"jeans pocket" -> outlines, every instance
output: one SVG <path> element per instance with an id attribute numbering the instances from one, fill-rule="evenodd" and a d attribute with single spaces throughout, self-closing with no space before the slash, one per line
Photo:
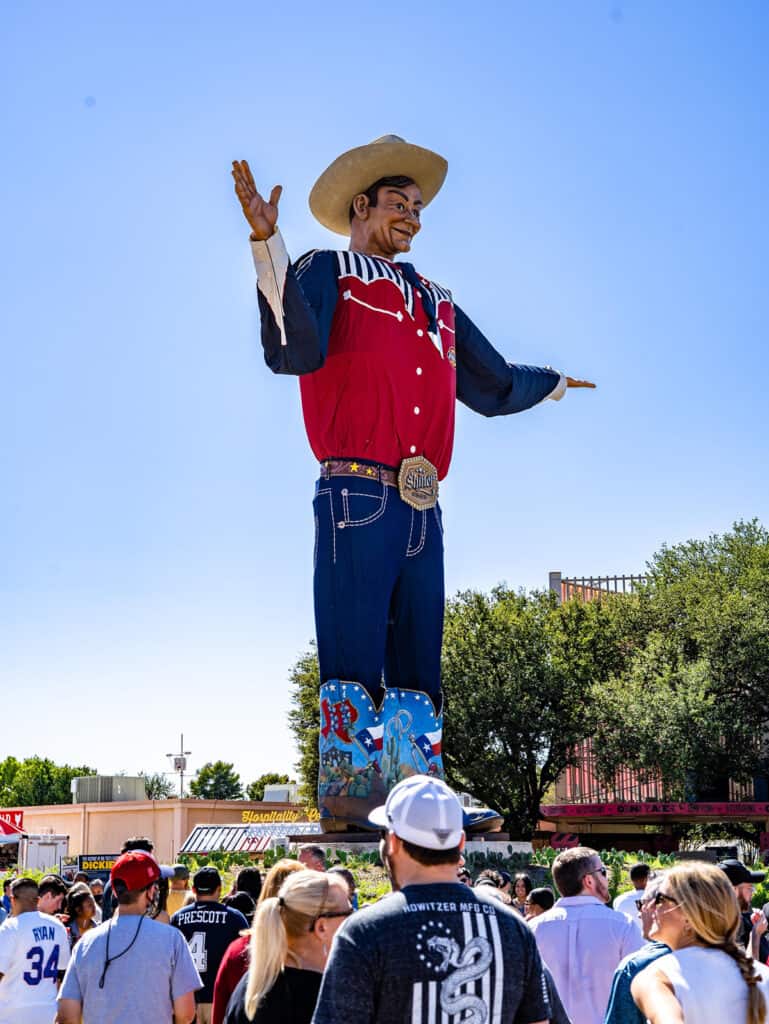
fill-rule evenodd
<path id="1" fill-rule="evenodd" d="M 411 509 L 411 522 L 406 553 L 407 558 L 416 556 L 421 553 L 424 547 L 426 536 L 428 511 L 417 511 Z"/>
<path id="2" fill-rule="evenodd" d="M 342 517 L 336 524 L 338 528 L 367 526 L 375 522 L 384 515 L 387 504 L 389 486 L 382 484 L 378 486 L 381 493 L 369 493 L 342 488 L 340 492 L 342 511 Z"/>

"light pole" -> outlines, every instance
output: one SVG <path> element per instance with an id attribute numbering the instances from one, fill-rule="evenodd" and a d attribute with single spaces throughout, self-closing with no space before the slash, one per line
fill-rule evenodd
<path id="1" fill-rule="evenodd" d="M 182 733 L 180 739 L 180 750 L 178 754 L 169 753 L 166 756 L 173 759 L 173 772 L 179 773 L 180 781 L 180 798 L 183 799 L 184 795 L 184 775 L 187 765 L 187 756 L 191 756 L 191 751 L 184 750 L 184 738 Z"/>

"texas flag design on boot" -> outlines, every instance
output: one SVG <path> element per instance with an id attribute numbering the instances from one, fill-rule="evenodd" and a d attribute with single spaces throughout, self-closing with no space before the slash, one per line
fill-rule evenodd
<path id="1" fill-rule="evenodd" d="M 368 828 L 368 812 L 385 801 L 386 795 L 380 765 L 384 728 L 383 719 L 365 688 L 356 682 L 333 679 L 321 685 L 319 698 L 320 714 L 318 799 L 322 830 L 327 831 Z"/>

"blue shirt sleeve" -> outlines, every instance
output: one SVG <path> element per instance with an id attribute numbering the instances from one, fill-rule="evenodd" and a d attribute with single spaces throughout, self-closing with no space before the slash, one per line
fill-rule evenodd
<path id="1" fill-rule="evenodd" d="M 330 331 L 338 296 L 336 258 L 332 251 L 320 250 L 304 256 L 288 267 L 283 294 L 283 309 L 286 344 L 282 344 L 281 333 L 269 304 L 262 292 L 257 292 L 261 317 L 261 338 L 267 365 L 275 373 L 298 375 L 312 372 L 323 366 L 328 349 Z"/>
<path id="2" fill-rule="evenodd" d="M 171 996 L 172 1002 L 189 992 L 199 990 L 204 986 L 193 961 L 188 945 L 180 931 L 175 933 L 174 954 L 171 977 Z"/>
<path id="3" fill-rule="evenodd" d="M 68 999 L 78 1001 L 82 1003 L 83 998 L 78 975 L 77 970 L 81 957 L 79 953 L 79 946 L 76 946 L 66 970 L 64 978 L 58 994 L 58 999 Z"/>
<path id="4" fill-rule="evenodd" d="M 474 411 L 486 416 L 506 415 L 523 411 L 537 404 L 549 395 L 560 381 L 559 373 L 551 369 L 507 363 L 460 307 L 455 305 L 456 354 L 457 358 L 457 398 Z"/>

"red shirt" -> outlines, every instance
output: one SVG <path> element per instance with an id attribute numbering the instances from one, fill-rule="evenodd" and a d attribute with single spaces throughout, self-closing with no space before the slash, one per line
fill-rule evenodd
<path id="1" fill-rule="evenodd" d="M 339 251 L 338 293 L 324 366 L 300 378 L 303 412 L 309 443 L 319 461 L 332 457 L 367 459 L 396 468 L 404 458 L 423 454 L 437 469 L 441 480 L 449 470 L 454 434 L 456 387 L 456 355 L 454 343 L 454 309 L 449 293 L 420 277 L 436 305 L 437 332 L 428 333 L 428 319 L 419 290 L 408 282 L 394 262 Z"/>
<path id="2" fill-rule="evenodd" d="M 457 305 L 448 291 L 418 275 L 412 265 L 349 251 L 314 250 L 290 265 L 282 239 L 277 231 L 269 241 L 251 243 L 258 277 L 264 358 L 273 372 L 299 375 L 305 424 L 311 447 L 319 462 L 332 457 L 370 460 L 396 468 L 405 457 L 424 456 L 435 465 L 441 480 L 448 471 L 453 443 L 456 399 L 484 416 L 506 415 L 527 409 L 548 397 L 560 398 L 566 387 L 566 379 L 551 369 L 508 363 Z"/>
<path id="3" fill-rule="evenodd" d="M 225 1016 L 230 997 L 238 983 L 247 970 L 248 966 L 248 951 L 249 935 L 237 937 L 228 947 L 221 962 L 215 981 L 211 1017 L 211 1024 L 222 1024 Z"/>

